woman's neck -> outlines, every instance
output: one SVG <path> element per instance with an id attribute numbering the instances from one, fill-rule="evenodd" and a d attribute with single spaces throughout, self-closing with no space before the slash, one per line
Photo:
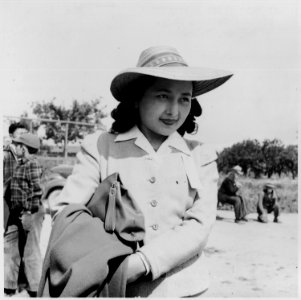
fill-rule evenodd
<path id="1" fill-rule="evenodd" d="M 149 142 L 155 151 L 157 151 L 165 140 L 169 137 L 168 136 L 164 136 L 156 133 L 144 127 L 142 127 L 138 126 L 140 130 Z"/>

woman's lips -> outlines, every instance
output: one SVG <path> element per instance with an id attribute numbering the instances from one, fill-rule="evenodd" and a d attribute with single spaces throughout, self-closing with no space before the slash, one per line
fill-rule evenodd
<path id="1" fill-rule="evenodd" d="M 161 123 L 162 122 L 166 125 L 173 125 L 179 121 L 176 119 L 161 119 Z"/>

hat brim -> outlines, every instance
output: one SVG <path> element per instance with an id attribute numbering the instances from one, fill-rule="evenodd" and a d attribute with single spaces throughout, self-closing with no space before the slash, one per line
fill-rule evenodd
<path id="1" fill-rule="evenodd" d="M 40 149 L 40 146 L 39 142 L 33 143 L 35 142 L 29 142 L 22 139 L 20 135 L 19 137 L 13 138 L 12 139 L 13 142 L 21 144 L 32 148 L 38 150 Z"/>
<path id="2" fill-rule="evenodd" d="M 162 78 L 173 80 L 186 81 L 193 81 L 193 98 L 208 92 L 218 87 L 224 83 L 233 75 L 229 72 L 221 70 L 204 68 L 192 67 L 181 67 L 171 66 L 169 67 L 139 67 L 127 69 L 119 74 L 112 80 L 110 89 L 112 94 L 116 100 L 120 101 L 124 100 L 124 97 L 129 84 L 143 75 L 147 75 Z"/>
<path id="3" fill-rule="evenodd" d="M 19 137 L 15 137 L 17 138 L 12 138 L 11 140 L 16 143 L 22 143 L 23 145 L 22 139 L 21 141 Z"/>
<path id="4" fill-rule="evenodd" d="M 239 175 L 243 175 L 243 172 L 236 169 L 231 169 L 231 171 Z"/>
<path id="5" fill-rule="evenodd" d="M 265 186 L 264 184 L 264 189 L 267 188 L 271 189 L 275 189 L 275 186 L 271 184 L 266 184 Z"/>

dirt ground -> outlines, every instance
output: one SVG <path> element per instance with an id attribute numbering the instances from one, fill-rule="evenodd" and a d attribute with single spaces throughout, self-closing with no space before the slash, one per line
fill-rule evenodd
<path id="1" fill-rule="evenodd" d="M 248 214 L 249 222 L 242 225 L 234 223 L 234 213 L 231 211 L 218 211 L 218 217 L 207 245 L 205 254 L 209 257 L 209 265 L 211 276 L 211 284 L 210 288 L 206 294 L 206 297 L 297 297 L 298 291 L 298 214 L 282 214 L 280 217 L 282 224 L 273 223 L 273 216 L 269 214 L 269 223 L 265 224 L 257 222 L 257 214 Z"/>
<path id="2" fill-rule="evenodd" d="M 248 215 L 249 222 L 241 225 L 233 222 L 234 215 L 233 211 L 223 211 L 219 210 L 217 220 L 205 250 L 205 254 L 208 258 L 209 267 L 211 276 L 211 285 L 204 297 L 297 297 L 298 289 L 298 270 L 297 266 L 298 258 L 298 240 L 297 236 L 298 228 L 298 214 L 282 214 L 280 218 L 283 223 L 277 224 L 272 222 L 273 217 L 269 214 L 269 223 L 263 224 L 256 221 L 257 215 L 253 214 Z M 50 218 L 47 214 L 42 233 L 41 246 L 42 252 L 45 253 L 51 226 Z"/>

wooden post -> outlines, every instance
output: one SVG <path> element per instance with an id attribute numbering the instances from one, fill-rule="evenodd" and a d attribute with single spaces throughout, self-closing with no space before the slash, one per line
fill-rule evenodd
<path id="1" fill-rule="evenodd" d="M 64 151 L 64 157 L 67 158 L 68 156 L 68 148 L 67 150 L 68 138 L 69 124 L 68 120 L 66 123 L 65 136 Z"/>
<path id="2" fill-rule="evenodd" d="M 33 133 L 33 119 L 30 119 L 30 133 Z"/>

